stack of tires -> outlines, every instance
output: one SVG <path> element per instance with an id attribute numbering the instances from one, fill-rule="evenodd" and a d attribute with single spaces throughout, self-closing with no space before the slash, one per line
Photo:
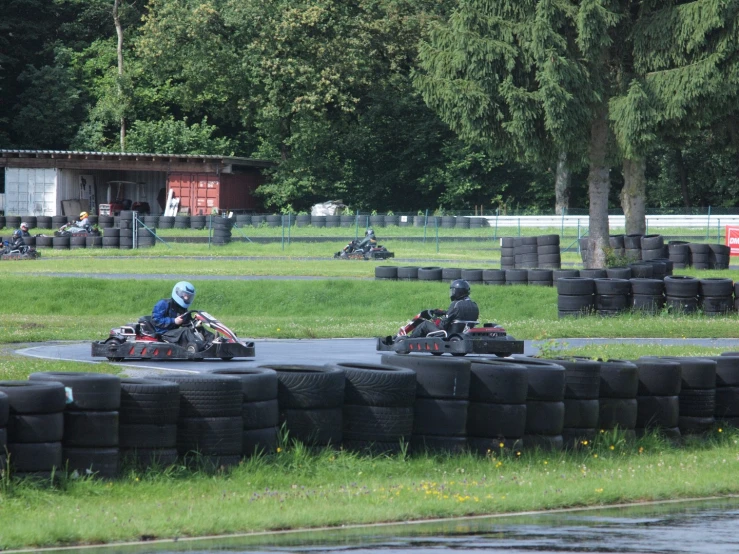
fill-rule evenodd
<path id="1" fill-rule="evenodd" d="M 712 359 L 695 357 L 670 357 L 666 356 L 658 358 L 677 362 L 681 368 L 681 385 L 679 395 L 679 416 L 678 425 L 682 436 L 702 434 L 712 429 L 715 423 L 716 387 L 716 378 L 717 362 Z"/>
<path id="2" fill-rule="evenodd" d="M 461 278 L 467 281 L 471 284 L 482 284 L 483 280 L 483 269 L 461 269 Z"/>
<path id="3" fill-rule="evenodd" d="M 120 230 L 119 228 L 111 227 L 103 230 L 102 245 L 104 249 L 112 248 L 119 249 Z"/>
<path id="4" fill-rule="evenodd" d="M 487 285 L 505 285 L 505 271 L 501 269 L 484 269 L 482 275 L 483 283 Z"/>
<path id="5" fill-rule="evenodd" d="M 231 375 L 240 378 L 243 396 L 242 413 L 243 429 L 242 452 L 246 458 L 262 452 L 274 452 L 278 442 L 278 427 L 279 417 L 278 394 L 278 381 L 276 371 L 266 368 L 247 368 L 243 369 L 226 369 L 212 371 L 216 375 Z"/>
<path id="6" fill-rule="evenodd" d="M 575 277 L 571 278 L 564 278 L 556 279 L 556 284 L 558 295 L 558 318 L 571 317 L 576 317 L 588 314 L 592 312 L 594 305 L 594 298 L 595 286 L 592 278 Z"/>
<path id="7" fill-rule="evenodd" d="M 728 278 L 703 278 L 699 280 L 699 305 L 704 314 L 708 316 L 720 316 L 725 315 L 733 310 L 734 306 L 734 284 L 732 280 Z"/>
<path id="8" fill-rule="evenodd" d="M 137 233 L 137 248 L 150 248 L 155 246 L 156 240 L 155 229 L 151 228 L 151 230 L 140 228 Z"/>
<path id="9" fill-rule="evenodd" d="M 709 357 L 709 359 L 716 361 L 717 365 L 716 370 L 716 395 L 715 416 L 716 420 L 735 427 L 739 427 L 739 352 L 728 352 L 716 357 Z"/>
<path id="10" fill-rule="evenodd" d="M 699 280 L 693 277 L 687 276 L 668 276 L 664 277 L 666 306 L 671 312 L 685 313 L 694 313 L 698 308 Z"/>
<path id="11" fill-rule="evenodd" d="M 251 224 L 251 218 L 252 218 L 251 214 L 237 214 L 235 217 L 235 224 L 240 227 L 243 227 Z M 294 216 L 293 221 L 297 223 L 296 218 L 299 216 Z M 307 216 L 308 220 L 309 222 L 309 216 Z"/>
<path id="12" fill-rule="evenodd" d="M 514 269 L 515 267 L 515 254 L 514 237 L 503 237 L 500 239 L 501 251 L 501 270 Z"/>
<path id="13" fill-rule="evenodd" d="M 535 286 L 544 286 L 551 287 L 553 284 L 553 269 L 538 269 L 529 269 L 527 272 L 527 284 Z"/>
<path id="14" fill-rule="evenodd" d="M 119 461 L 119 413 L 121 394 L 120 378 L 112 375 L 80 372 L 42 372 L 29 375 L 29 381 L 59 381 L 66 387 L 68 399 L 64 415 L 63 459 L 69 471 L 75 471 L 82 475 L 94 473 L 103 478 L 113 478 L 118 475 Z"/>
<path id="15" fill-rule="evenodd" d="M 177 459 L 177 425 L 180 404 L 179 385 L 175 382 L 150 379 L 139 379 L 127 378 L 121 380 L 121 403 L 119 411 L 120 424 L 119 431 L 119 444 L 121 457 L 131 462 L 138 467 L 148 468 L 153 466 L 164 467 L 174 464 Z"/>
<path id="16" fill-rule="evenodd" d="M 606 278 L 597 278 L 593 280 L 595 291 L 594 303 L 597 314 L 603 316 L 609 316 L 618 315 L 625 312 L 629 309 L 631 302 L 631 284 L 628 279 Z"/>
<path id="17" fill-rule="evenodd" d="M 690 252 L 690 265 L 695 269 L 710 269 L 710 263 L 711 249 L 709 245 L 704 243 L 689 243 L 688 245 Z"/>
<path id="18" fill-rule="evenodd" d="M 635 432 L 638 408 L 636 397 L 638 392 L 639 379 L 637 366 L 633 362 L 622 360 L 612 360 L 606 361 L 598 360 L 600 367 L 599 414 L 599 428 L 605 430 L 619 429 L 625 432 L 626 438 L 635 439 Z"/>
<path id="19" fill-rule="evenodd" d="M 374 453 L 398 453 L 402 444 L 410 443 L 413 427 L 414 407 L 416 391 L 416 373 L 408 368 L 379 364 L 340 363 L 335 366 L 345 373 L 345 386 L 343 412 L 343 444 L 346 449 L 354 451 L 364 451 Z"/>
<path id="20" fill-rule="evenodd" d="M 561 269 L 560 239 L 559 235 L 552 234 L 537 236 L 537 248 L 538 268 L 549 269 Z"/>
<path id="21" fill-rule="evenodd" d="M 690 257 L 691 253 L 688 241 L 669 241 L 667 246 L 668 250 L 668 258 L 673 262 L 674 268 L 683 269 L 690 265 Z"/>
<path id="22" fill-rule="evenodd" d="M 375 280 L 397 280 L 398 274 L 398 270 L 397 266 L 375 266 Z"/>
<path id="23" fill-rule="evenodd" d="M 562 433 L 564 445 L 569 448 L 577 448 L 592 441 L 597 434 L 599 419 L 600 371 L 600 365 L 597 361 L 578 358 L 558 358 L 551 360 L 565 368 L 565 384 L 564 403 L 565 409 Z"/>
<path id="24" fill-rule="evenodd" d="M 660 279 L 646 278 L 630 278 L 631 296 L 631 306 L 632 310 L 647 314 L 654 315 L 658 313 L 664 308 L 665 302 L 664 292 L 665 288 L 664 280 Z"/>
<path id="25" fill-rule="evenodd" d="M 382 364 L 404 367 L 415 371 L 417 384 L 415 397 L 411 447 L 412 451 L 447 452 L 460 452 L 466 449 L 467 445 L 466 433 L 470 386 L 470 360 L 436 358 L 420 355 L 385 355 L 381 356 Z"/>
<path id="26" fill-rule="evenodd" d="M 402 266 L 397 268 L 397 279 L 399 280 L 406 281 L 417 280 L 419 268 L 414 266 Z"/>
<path id="27" fill-rule="evenodd" d="M 70 236 L 55 236 L 52 238 L 53 250 L 68 250 L 70 247 Z"/>
<path id="28" fill-rule="evenodd" d="M 657 234 L 653 234 L 649 235 L 645 235 L 641 237 L 641 260 L 651 260 L 663 258 L 668 255 L 664 244 L 664 240 L 662 236 Z"/>
<path id="29" fill-rule="evenodd" d="M 36 248 L 53 248 L 53 239 L 56 237 L 48 236 L 37 236 L 36 239 Z"/>
<path id="30" fill-rule="evenodd" d="M 102 248 L 103 242 L 103 237 L 100 235 L 94 235 L 85 237 L 85 248 Z"/>
<path id="31" fill-rule="evenodd" d="M 728 269 L 730 260 L 731 250 L 729 246 L 720 244 L 709 244 L 710 251 L 709 256 L 709 269 L 722 270 Z"/>
<path id="32" fill-rule="evenodd" d="M 125 224 L 126 223 L 122 218 L 120 222 L 121 226 L 119 233 L 119 249 L 133 249 L 133 228 L 130 226 L 126 227 Z"/>
<path id="33" fill-rule="evenodd" d="M 515 269 L 521 269 L 538 268 L 537 240 L 538 240 L 536 236 L 527 237 L 518 237 L 514 238 L 514 251 Z"/>
<path id="34" fill-rule="evenodd" d="M 52 229 L 52 220 L 51 216 L 36 216 L 36 228 L 41 229 L 48 230 Z"/>
<path id="35" fill-rule="evenodd" d="M 526 449 L 561 450 L 565 444 L 562 434 L 564 427 L 565 406 L 564 399 L 566 384 L 565 370 L 563 366 L 553 362 L 521 356 L 503 360 L 507 363 L 518 363 L 527 369 L 526 422 L 523 443 Z"/>
<path id="36" fill-rule="evenodd" d="M 66 400 L 64 386 L 58 382 L 0 381 L 0 421 L 5 420 L 7 427 L 0 432 L 0 440 L 5 439 L 7 451 L 4 447 L 0 461 L 3 465 L 8 464 L 12 475 L 28 475 L 46 478 L 63 468 L 62 449 L 62 440 L 64 432 L 64 414 Z"/>
<path id="37" fill-rule="evenodd" d="M 417 277 L 419 281 L 442 281 L 442 267 L 420 267 L 418 271 Z"/>
<path id="38" fill-rule="evenodd" d="M 231 242 L 231 232 L 234 222 L 232 219 L 216 217 L 210 221 L 213 231 L 212 243 L 215 245 L 224 245 Z"/>
<path id="39" fill-rule="evenodd" d="M 505 269 L 505 285 L 528 285 L 528 270 L 524 269 Z"/>
<path id="40" fill-rule="evenodd" d="M 470 396 L 467 419 L 467 437 L 469 449 L 473 452 L 482 455 L 487 455 L 505 450 L 510 451 L 520 450 L 526 426 L 526 403 L 528 388 L 528 374 L 526 368 L 520 365 L 485 359 L 476 359 L 471 363 Z"/>
<path id="41" fill-rule="evenodd" d="M 207 219 L 207 215 L 190 215 L 190 229 L 201 230 L 206 227 Z"/>
<path id="42" fill-rule="evenodd" d="M 190 229 L 190 215 L 176 215 L 174 218 L 174 223 L 173 228 L 178 229 Z M 161 225 L 161 220 L 160 223 Z"/>
<path id="43" fill-rule="evenodd" d="M 295 439 L 308 446 L 323 447 L 330 445 L 336 447 L 341 444 L 343 424 L 342 417 L 345 389 L 345 379 L 344 372 L 335 366 L 297 365 L 275 365 L 265 366 L 277 372 L 278 386 L 279 426 L 284 426 L 289 439 Z"/>
<path id="44" fill-rule="evenodd" d="M 623 234 L 616 235 L 609 235 L 609 246 L 613 251 L 614 256 L 621 257 L 625 257 L 625 243 Z"/>
<path id="45" fill-rule="evenodd" d="M 633 362 L 637 367 L 639 382 L 638 387 L 637 404 L 636 433 L 639 437 L 651 430 L 656 430 L 668 438 L 675 440 L 680 439 L 679 418 L 679 397 L 682 381 L 680 364 L 674 360 L 643 357 Z"/>
<path id="46" fill-rule="evenodd" d="M 642 234 L 628 234 L 624 236 L 624 254 L 626 258 L 633 261 L 637 261 L 642 259 L 641 247 L 641 242 Z"/>
<path id="47" fill-rule="evenodd" d="M 79 249 L 86 248 L 87 237 L 83 235 L 74 235 L 69 237 L 69 249 Z"/>
<path id="48" fill-rule="evenodd" d="M 230 375 L 200 374 L 158 376 L 153 378 L 162 381 L 171 381 L 179 384 L 179 412 L 177 422 L 177 447 L 178 455 L 187 461 L 198 461 L 212 467 L 226 467 L 238 464 L 242 456 L 242 441 L 243 425 L 242 412 L 243 396 L 241 383 L 238 378 Z"/>
<path id="49" fill-rule="evenodd" d="M 68 224 L 68 216 L 62 216 L 56 215 L 51 217 L 51 223 L 52 229 L 57 230 L 64 225 Z M 7 217 L 6 220 L 7 222 Z"/>
<path id="50" fill-rule="evenodd" d="M 175 216 L 160 216 L 158 222 L 158 227 L 161 229 L 173 229 L 175 221 Z"/>

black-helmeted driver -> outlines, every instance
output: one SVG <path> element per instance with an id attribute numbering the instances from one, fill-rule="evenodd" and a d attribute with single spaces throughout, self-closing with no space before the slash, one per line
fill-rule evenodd
<path id="1" fill-rule="evenodd" d="M 479 309 L 477 305 L 470 297 L 470 285 L 465 279 L 456 279 L 450 285 L 450 294 L 451 304 L 447 310 L 429 310 L 430 315 L 441 316 L 438 327 L 433 321 L 428 320 L 423 322 L 414 329 L 409 337 L 413 338 L 422 337 L 431 332 L 443 330 L 449 332 L 454 321 L 477 321 L 479 314 Z"/>

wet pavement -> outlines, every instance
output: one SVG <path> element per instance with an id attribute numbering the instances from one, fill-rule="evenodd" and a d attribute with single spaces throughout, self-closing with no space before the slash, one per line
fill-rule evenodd
<path id="1" fill-rule="evenodd" d="M 739 498 L 727 498 L 718 500 L 685 502 L 668 502 L 663 504 L 541 513 L 528 515 L 480 517 L 419 523 L 353 527 L 294 532 L 137 544 L 63 550 L 67 552 L 97 554 L 114 552 L 122 554 L 175 553 L 306 553 L 357 554 L 382 553 L 403 554 L 468 552 L 487 553 L 565 553 L 724 554 L 739 552 Z"/>

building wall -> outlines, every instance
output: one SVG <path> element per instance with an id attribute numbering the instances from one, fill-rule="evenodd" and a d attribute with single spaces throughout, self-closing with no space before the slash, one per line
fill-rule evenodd
<path id="1" fill-rule="evenodd" d="M 57 170 L 51 169 L 5 168 L 5 202 L 4 211 L 6 215 L 37 215 L 49 216 L 56 215 L 57 203 Z"/>

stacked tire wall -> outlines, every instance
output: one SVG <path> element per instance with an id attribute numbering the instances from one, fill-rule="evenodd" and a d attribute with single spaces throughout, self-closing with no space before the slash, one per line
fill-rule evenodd
<path id="1" fill-rule="evenodd" d="M 674 360 L 641 358 L 633 362 L 637 366 L 639 379 L 637 401 L 636 435 L 641 436 L 652 430 L 657 430 L 672 439 L 679 439 L 681 435 L 678 425 L 680 408 L 679 401 L 682 379 L 682 372 L 680 364 Z"/>
<path id="2" fill-rule="evenodd" d="M 594 360 L 590 360 L 570 358 L 552 360 L 565 368 L 565 388 L 564 401 L 565 411 L 562 434 L 565 446 L 576 448 L 594 439 L 597 434 L 599 421 L 600 373 L 600 363 Z"/>
<path id="3" fill-rule="evenodd" d="M 716 361 L 717 365 L 716 370 L 716 393 L 715 416 L 717 421 L 733 426 L 739 426 L 739 352 L 729 352 L 717 357 L 708 358 Z"/>
<path id="4" fill-rule="evenodd" d="M 600 429 L 607 430 L 622 429 L 629 438 L 634 438 L 638 412 L 637 395 L 639 382 L 638 367 L 630 361 L 619 360 L 599 361 L 600 369 L 599 407 L 598 425 Z"/>
<path id="5" fill-rule="evenodd" d="M 530 268 L 559 269 L 561 265 L 560 240 L 559 235 L 541 235 L 543 236 L 501 237 L 501 269 L 525 269 Z"/>

